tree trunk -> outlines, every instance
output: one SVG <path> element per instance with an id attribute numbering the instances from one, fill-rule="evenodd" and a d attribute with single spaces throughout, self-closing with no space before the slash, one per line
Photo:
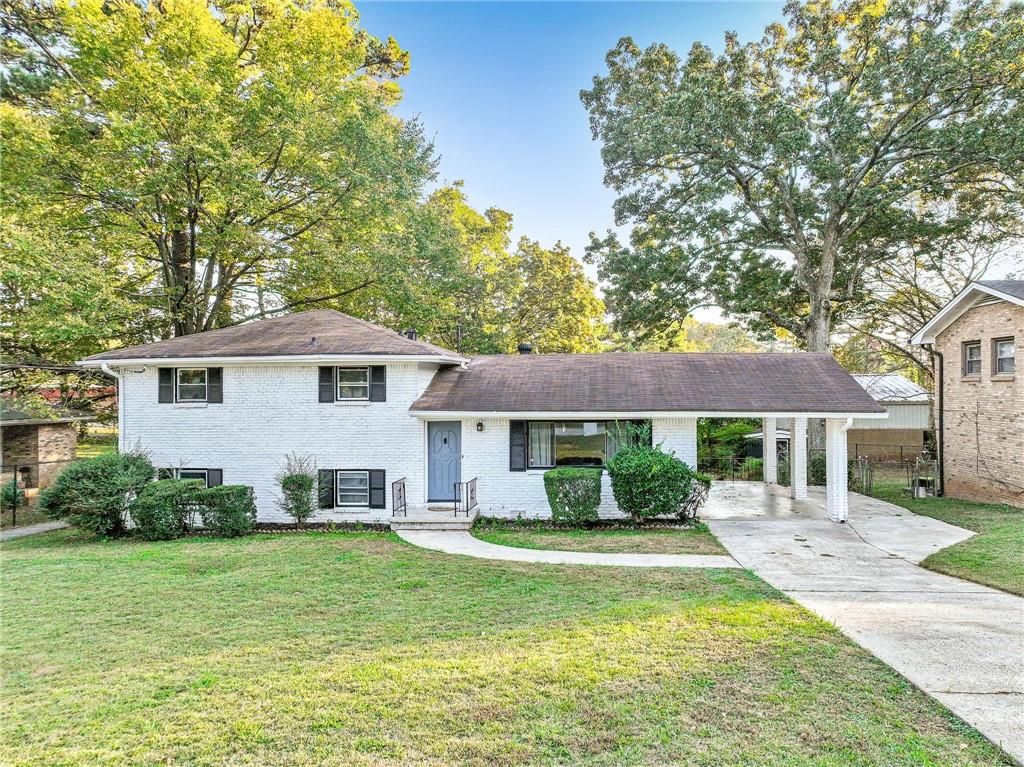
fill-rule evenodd
<path id="1" fill-rule="evenodd" d="M 830 302 L 828 296 L 816 295 L 816 291 L 812 289 L 809 293 L 810 312 L 807 318 L 805 339 L 807 352 L 831 353 L 830 342 L 832 316 Z M 808 419 L 807 436 L 808 451 L 819 451 L 825 449 L 825 434 L 824 421 L 820 419 Z"/>

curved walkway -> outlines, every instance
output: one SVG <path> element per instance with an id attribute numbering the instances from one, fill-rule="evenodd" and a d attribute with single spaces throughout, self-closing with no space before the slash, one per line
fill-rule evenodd
<path id="1" fill-rule="evenodd" d="M 0 531 L 0 541 L 4 541 L 64 528 L 68 526 L 67 522 L 59 521 L 47 521 L 31 525 L 7 529 Z"/>
<path id="2" fill-rule="evenodd" d="M 622 553 L 603 553 L 529 549 L 493 544 L 477 539 L 467 532 L 457 531 L 400 530 L 395 533 L 411 544 L 424 548 L 452 554 L 458 554 L 487 559 L 536 563 L 633 567 L 740 568 L 740 566 L 732 557 L 723 555 L 689 555 Z"/>

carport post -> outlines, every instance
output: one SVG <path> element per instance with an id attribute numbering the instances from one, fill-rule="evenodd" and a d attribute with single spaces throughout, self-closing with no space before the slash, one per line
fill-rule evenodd
<path id="1" fill-rule="evenodd" d="M 845 522 L 848 517 L 848 472 L 847 449 L 847 431 L 852 424 L 852 419 L 826 419 L 826 513 L 829 519 L 836 522 Z"/>
<path id="2" fill-rule="evenodd" d="M 777 438 L 776 419 L 772 417 L 764 417 L 762 431 L 763 455 L 763 464 L 764 482 L 768 485 L 778 484 L 777 451 Z"/>
<path id="3" fill-rule="evenodd" d="M 790 485 L 790 496 L 796 500 L 802 500 L 807 498 L 807 418 L 798 417 L 793 419 L 790 442 L 790 466 L 791 470 Z"/>

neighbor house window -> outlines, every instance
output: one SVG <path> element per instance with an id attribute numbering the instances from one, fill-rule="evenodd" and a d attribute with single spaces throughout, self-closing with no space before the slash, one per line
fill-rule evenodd
<path id="1" fill-rule="evenodd" d="M 360 367 L 358 368 L 337 368 L 337 400 L 369 400 L 369 367 Z"/>
<path id="2" fill-rule="evenodd" d="M 996 374 L 1013 374 L 1015 370 L 1015 342 L 1013 338 L 995 339 L 993 345 L 993 372 Z"/>
<path id="3" fill-rule="evenodd" d="M 177 368 L 176 373 L 176 400 L 181 401 L 195 401 L 206 402 L 208 397 L 207 372 L 206 368 Z"/>
<path id="4" fill-rule="evenodd" d="M 336 471 L 336 506 L 369 506 L 369 471 Z"/>
<path id="5" fill-rule="evenodd" d="M 964 358 L 963 369 L 964 375 L 971 376 L 977 376 L 981 374 L 981 341 L 972 341 L 964 344 Z"/>
<path id="6" fill-rule="evenodd" d="M 548 468 L 560 466 L 602 467 L 623 446 L 635 441 L 635 430 L 631 430 L 629 423 L 594 421 L 567 421 L 563 422 L 530 422 L 528 437 L 528 468 Z"/>

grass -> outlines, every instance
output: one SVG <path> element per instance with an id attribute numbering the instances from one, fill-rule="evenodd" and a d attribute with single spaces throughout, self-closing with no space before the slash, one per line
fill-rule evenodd
<path id="1" fill-rule="evenodd" d="M 90 541 L 71 530 L 0 543 L 4 577 L 0 760 L 5 765 L 450 765 L 738 765 L 774 767 L 957 766 L 1010 764 L 1002 753 L 880 662 L 746 571 L 543 566 L 469 559 L 415 549 L 388 533 L 291 533 L 226 540 L 197 538 L 161 543 Z"/>
<path id="2" fill-rule="evenodd" d="M 595 552 L 698 554 L 723 554 L 727 553 L 702 522 L 688 529 L 651 528 L 647 529 L 616 528 L 585 530 L 572 530 L 537 527 L 478 527 L 473 530 L 474 536 L 487 542 L 521 548 Z"/>
<path id="3" fill-rule="evenodd" d="M 76 456 L 81 459 L 88 458 L 93 458 L 103 454 L 116 451 L 117 443 L 117 439 L 116 435 L 89 435 L 78 440 L 77 447 Z"/>
<path id="4" fill-rule="evenodd" d="M 931 517 L 976 532 L 976 536 L 930 555 L 921 564 L 926 568 L 1024 596 L 1024 510 L 1006 505 L 986 504 L 945 497 L 917 498 L 896 495 L 884 498 L 917 514 Z"/>

